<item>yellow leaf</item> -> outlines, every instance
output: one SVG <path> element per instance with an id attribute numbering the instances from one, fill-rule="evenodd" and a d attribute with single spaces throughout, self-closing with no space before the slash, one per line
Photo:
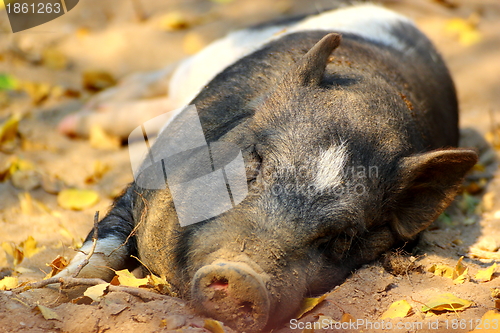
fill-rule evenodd
<path id="1" fill-rule="evenodd" d="M 50 84 L 46 83 L 34 82 L 24 81 L 20 83 L 20 89 L 21 89 L 28 93 L 32 101 L 32 103 L 36 105 L 41 103 L 47 99 L 50 95 L 52 87 Z"/>
<path id="2" fill-rule="evenodd" d="M 403 318 L 409 315 L 412 309 L 411 305 L 405 300 L 401 300 L 393 303 L 390 306 L 382 315 L 380 319 L 384 319 Z"/>
<path id="3" fill-rule="evenodd" d="M 299 319 L 306 313 L 312 310 L 326 298 L 327 294 L 325 294 L 320 297 L 316 298 L 304 298 L 299 309 L 298 315 L 294 316 L 298 319 Z"/>
<path id="4" fill-rule="evenodd" d="M 92 174 L 86 177 L 85 182 L 87 184 L 92 184 L 96 183 L 111 169 L 109 165 L 100 161 L 96 160 L 93 164 L 93 170 Z M 119 147 L 120 143 L 118 141 L 118 146 L 116 147 Z M 115 144 L 117 143 L 112 143 Z"/>
<path id="5" fill-rule="evenodd" d="M 40 311 L 45 319 L 48 320 L 55 319 L 59 319 L 59 317 L 55 311 L 45 306 L 41 305 L 37 305 L 37 307 Z"/>
<path id="6" fill-rule="evenodd" d="M 83 73 L 83 85 L 85 89 L 97 92 L 98 91 L 108 88 L 116 84 L 116 81 L 113 76 L 109 73 L 104 71 L 96 70 L 88 71 Z"/>
<path id="7" fill-rule="evenodd" d="M 439 264 L 434 264 L 427 270 L 437 276 L 441 276 L 452 279 L 455 284 L 460 284 L 465 282 L 468 278 L 468 270 L 462 262 L 464 257 L 462 256 L 457 262 L 456 266 L 454 268 L 447 265 Z"/>
<path id="8" fill-rule="evenodd" d="M 183 49 L 185 53 L 190 54 L 194 54 L 201 50 L 206 44 L 198 33 L 194 32 L 189 32 L 184 36 L 183 43 Z"/>
<path id="9" fill-rule="evenodd" d="M 343 323 L 344 322 L 355 322 L 356 320 L 353 316 L 348 313 L 343 313 L 340 321 Z"/>
<path id="10" fill-rule="evenodd" d="M 105 295 L 106 290 L 110 284 L 111 283 L 102 283 L 104 284 L 100 284 L 87 288 L 85 292 L 84 291 L 84 296 L 86 296 L 90 298 L 94 301 L 96 301 L 100 298 Z"/>
<path id="11" fill-rule="evenodd" d="M 55 319 L 59 319 L 59 317 L 55 311 L 45 306 L 41 305 L 37 305 L 37 307 L 40 311 L 45 319 L 48 320 Z"/>
<path id="12" fill-rule="evenodd" d="M 435 311 L 461 311 L 467 308 L 473 304 L 473 302 L 463 299 L 461 299 L 450 293 L 444 293 L 433 298 L 426 302 L 422 309 L 422 312 Z"/>
<path id="13" fill-rule="evenodd" d="M 205 319 L 204 324 L 204 328 L 208 330 L 213 333 L 225 333 L 225 331 L 223 328 L 222 323 L 216 320 L 209 319 Z"/>
<path id="14" fill-rule="evenodd" d="M 0 280 L 0 290 L 9 290 L 15 288 L 19 285 L 19 282 L 17 277 L 12 277 L 8 276 Z"/>
<path id="15" fill-rule="evenodd" d="M 37 247 L 37 242 L 32 236 L 28 236 L 28 238 L 23 242 L 21 242 L 20 246 L 22 247 L 23 251 L 25 257 L 29 258 L 45 248 L 46 247 Z"/>
<path id="16" fill-rule="evenodd" d="M 10 264 L 15 266 L 21 263 L 24 258 L 24 254 L 22 250 L 20 250 L 17 246 L 12 244 L 13 243 L 2 242 L 2 247 L 6 253 L 7 254 L 7 258 Z"/>
<path id="17" fill-rule="evenodd" d="M 121 145 L 121 141 L 119 137 L 111 135 L 105 132 L 100 126 L 96 125 L 92 125 L 90 129 L 89 139 L 91 147 L 98 149 L 105 150 L 115 150 L 119 149 Z"/>
<path id="18" fill-rule="evenodd" d="M 440 264 L 434 264 L 427 270 L 437 276 L 442 276 L 448 278 L 452 278 L 453 276 L 453 274 L 454 268 L 451 267 L 446 265 Z"/>
<path id="19" fill-rule="evenodd" d="M 59 255 L 49 264 L 45 264 L 50 267 L 51 267 L 51 272 L 46 275 L 45 279 L 52 277 L 58 273 L 63 269 L 68 266 L 69 263 L 66 258 L 63 257 Z"/>
<path id="20" fill-rule="evenodd" d="M 167 282 L 164 278 L 158 277 L 154 275 L 148 275 L 147 277 L 148 281 L 148 285 L 153 286 L 155 290 L 156 290 L 162 294 L 168 295 L 176 297 L 176 295 L 172 290 L 171 284 Z"/>
<path id="21" fill-rule="evenodd" d="M 486 269 L 478 271 L 478 272 L 475 276 L 475 280 L 482 282 L 486 282 L 491 280 L 493 275 L 496 271 L 496 267 L 497 267 L 496 263 L 495 263 Z"/>
<path id="22" fill-rule="evenodd" d="M 189 23 L 184 15 L 180 12 L 174 11 L 176 12 L 172 12 L 168 13 L 162 17 L 161 17 L 159 25 L 162 30 L 166 30 L 168 31 L 185 29 L 189 27 Z"/>
<path id="23" fill-rule="evenodd" d="M 477 323 L 474 330 L 469 332 L 470 333 L 497 333 L 499 332 L 500 324 L 500 312 L 499 312 L 495 310 L 490 310 L 484 314 L 479 322 L 475 322 Z"/>
<path id="24" fill-rule="evenodd" d="M 115 285 L 118 285 L 134 287 L 138 287 L 143 286 L 148 284 L 148 278 L 144 278 L 140 279 L 136 278 L 131 272 L 126 269 L 123 270 L 117 271 L 115 272 L 116 276 L 111 283 L 111 284 L 115 284 L 117 282 L 119 283 Z"/>
<path id="25" fill-rule="evenodd" d="M 50 47 L 42 51 L 42 59 L 44 66 L 45 66 L 50 69 L 55 70 L 59 70 L 64 69 L 68 66 L 68 61 L 65 55 L 60 51 L 55 48 L 51 47 Z"/>
<path id="26" fill-rule="evenodd" d="M 468 19 L 456 18 L 450 19 L 446 24 L 446 31 L 457 36 L 460 43 L 465 46 L 469 46 L 481 41 L 482 37 L 481 33 L 477 29 L 477 22 L 478 20 L 476 16 L 471 15 Z"/>
<path id="27" fill-rule="evenodd" d="M 14 114 L 6 120 L 1 124 L 0 125 L 0 145 L 13 140 L 16 138 L 18 130 L 18 125 L 21 118 L 22 117 L 18 114 Z"/>
<path id="28" fill-rule="evenodd" d="M 99 201 L 99 196 L 97 192 L 92 190 L 76 189 L 67 189 L 60 191 L 57 197 L 58 203 L 62 208 L 76 210 L 82 210 L 91 207 Z"/>

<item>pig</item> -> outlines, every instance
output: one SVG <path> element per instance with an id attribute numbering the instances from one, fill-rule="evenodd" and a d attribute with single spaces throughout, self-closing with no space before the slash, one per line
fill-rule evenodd
<path id="1" fill-rule="evenodd" d="M 98 225 L 96 252 L 79 276 L 111 279 L 114 270 L 136 265 L 129 256 L 137 256 L 150 271 L 167 279 L 181 298 L 188 299 L 199 312 L 222 321 L 240 332 L 256 332 L 269 329 L 289 319 L 296 313 L 303 298 L 327 292 L 340 283 L 357 267 L 374 260 L 397 243 L 413 239 L 442 213 L 454 198 L 466 173 L 478 161 L 475 150 L 458 148 L 458 108 L 454 85 L 444 62 L 431 43 L 410 20 L 396 13 L 375 5 L 357 5 L 280 23 L 263 25 L 231 34 L 180 66 L 173 85 L 196 109 L 207 144 L 214 147 L 219 143 L 236 146 L 243 157 L 248 194 L 231 208 L 217 215 L 186 225 L 180 224 L 169 177 L 157 188 L 144 186 L 137 179 L 127 187 Z M 166 142 L 187 119 L 187 109 L 182 109 L 164 126 L 152 148 L 159 152 L 167 148 Z M 198 170 L 203 154 L 195 149 L 177 161 L 179 165 L 174 171 L 181 178 Z M 69 266 L 57 276 L 70 276 L 92 246 L 92 231 Z M 196 76 L 196 66 L 209 66 L 203 80 Z M 236 155 L 221 150 L 220 154 L 229 161 Z M 157 181 L 143 169 L 142 178 Z"/>

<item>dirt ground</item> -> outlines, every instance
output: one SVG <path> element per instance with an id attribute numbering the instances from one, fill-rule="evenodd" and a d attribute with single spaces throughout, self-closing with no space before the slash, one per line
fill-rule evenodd
<path id="1" fill-rule="evenodd" d="M 333 6 L 334 1 L 266 0 L 169 0 L 165 1 L 85 0 L 69 13 L 53 21 L 26 31 L 12 34 L 4 10 L 0 12 L 0 73 L 24 82 L 18 90 L 0 90 L 0 124 L 14 114 L 21 115 L 16 138 L 0 149 L 0 242 L 5 249 L 21 246 L 31 235 L 38 243 L 32 255 L 25 249 L 25 258 L 15 265 L 8 251 L 0 250 L 0 277 L 17 276 L 21 282 L 41 280 L 51 268 L 47 266 L 58 254 L 71 258 L 92 226 L 94 212 L 98 209 L 103 217 L 113 199 L 132 179 L 126 146 L 108 148 L 94 145 L 87 139 L 66 137 L 56 132 L 57 123 L 66 115 L 76 111 L 94 94 L 82 78 L 88 72 L 98 70 L 119 81 L 128 74 L 161 68 L 186 56 L 229 31 L 271 19 L 305 13 L 314 13 Z M 442 217 L 422 235 L 410 254 L 397 252 L 359 269 L 295 324 L 286 323 L 272 331 L 276 333 L 295 332 L 470 332 L 479 324 L 487 328 L 482 317 L 489 310 L 496 310 L 492 289 L 500 286 L 500 268 L 487 283 L 474 278 L 477 272 L 500 260 L 500 176 L 496 161 L 500 144 L 500 3 L 496 0 L 392 0 L 383 4 L 411 17 L 433 41 L 448 63 L 457 86 L 461 110 L 461 126 L 464 130 L 464 145 L 478 147 L 481 157 L 480 164 L 467 179 L 465 191 Z M 115 290 L 91 304 L 77 304 L 70 301 L 80 296 L 85 288 L 63 290 L 53 287 L 21 292 L 0 291 L 0 332 L 221 332 L 215 328 L 206 328 L 205 318 L 194 313 L 185 301 L 167 296 L 150 299 Z M 100 196 L 97 204 L 79 211 L 62 208 L 57 199 L 58 187 L 96 190 Z M 444 311 L 431 315 L 421 312 L 431 298 L 447 292 L 474 303 L 463 311 Z M 434 264 L 445 264 L 454 267 L 461 256 L 470 276 L 464 283 L 456 284 L 449 278 L 435 275 L 427 270 Z M 393 302 L 405 299 L 412 306 L 412 312 L 404 318 L 384 320 L 385 328 L 375 329 L 382 323 L 381 316 Z M 28 172 L 18 177 L 9 172 L 14 159 L 31 162 L 33 170 L 44 178 L 43 186 L 31 185 L 34 175 Z M 346 326 L 342 329 L 308 329 L 308 324 L 324 319 L 338 321 L 352 318 L 359 326 Z M 42 314 L 39 305 L 50 308 L 56 315 Z M 180 16 L 179 25 L 172 24 L 171 12 Z M 229 327 L 223 326 L 224 332 L 234 332 Z"/>

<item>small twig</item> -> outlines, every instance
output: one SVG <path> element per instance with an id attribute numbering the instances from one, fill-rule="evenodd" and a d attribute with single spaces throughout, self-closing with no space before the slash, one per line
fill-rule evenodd
<path id="1" fill-rule="evenodd" d="M 78 265 L 75 271 L 71 276 L 71 277 L 76 278 L 83 268 L 89 263 L 90 259 L 93 255 L 97 244 L 98 236 L 98 227 L 99 215 L 99 211 L 96 211 L 95 215 L 94 216 L 94 223 L 92 239 L 93 243 L 91 249 L 84 260 Z"/>

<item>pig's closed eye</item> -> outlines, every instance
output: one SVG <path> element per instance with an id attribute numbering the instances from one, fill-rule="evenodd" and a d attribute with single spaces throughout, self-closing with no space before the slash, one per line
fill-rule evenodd
<path id="1" fill-rule="evenodd" d="M 262 161 L 261 157 L 259 156 L 255 150 L 248 154 L 245 163 L 247 177 L 247 181 L 249 182 L 254 181 L 257 177 L 261 169 Z"/>

